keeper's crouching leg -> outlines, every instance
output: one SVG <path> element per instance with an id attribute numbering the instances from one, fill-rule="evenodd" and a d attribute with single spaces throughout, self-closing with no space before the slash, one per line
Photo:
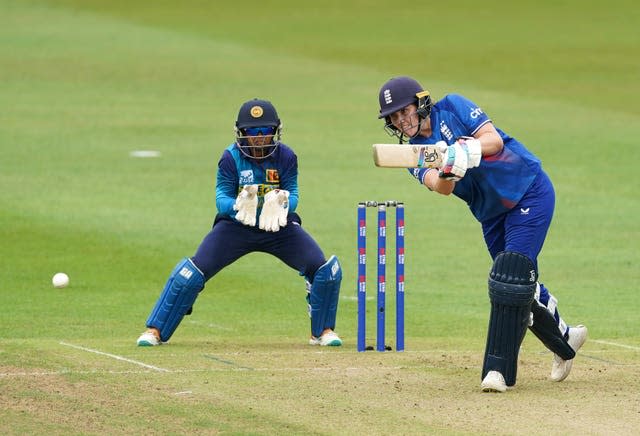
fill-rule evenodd
<path id="1" fill-rule="evenodd" d="M 497 371 L 501 373 L 507 386 L 514 386 L 516 381 L 518 353 L 529 323 L 531 308 L 536 288 L 537 272 L 535 265 L 527 256 L 514 252 L 502 252 L 495 258 L 488 282 L 491 309 L 482 375 L 483 380 L 489 371 Z"/>
<path id="2" fill-rule="evenodd" d="M 160 339 L 164 342 L 170 338 L 183 318 L 185 314 L 189 313 L 199 293 L 204 287 L 205 279 L 203 274 L 190 259 L 185 258 L 176 265 L 169 278 L 155 306 L 146 322 L 147 327 L 159 329 L 160 335 Z"/>
<path id="3" fill-rule="evenodd" d="M 337 309 L 339 298 L 340 285 L 342 277 L 342 271 L 337 257 L 334 255 L 316 271 L 311 288 L 309 297 L 309 301 L 311 321 L 311 329 L 313 337 L 320 337 L 325 329 L 335 330 Z"/>

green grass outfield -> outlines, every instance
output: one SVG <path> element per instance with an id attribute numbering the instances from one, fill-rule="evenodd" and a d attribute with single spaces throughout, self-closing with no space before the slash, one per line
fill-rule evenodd
<path id="1" fill-rule="evenodd" d="M 269 2 L 0 0 L 0 428 L 4 434 L 470 434 L 474 433 L 625 434 L 640 432 L 638 296 L 640 255 L 639 190 L 640 11 L 634 1 L 501 2 L 395 3 L 372 1 Z M 478 388 L 488 313 L 486 278 L 490 265 L 479 226 L 461 201 L 428 193 L 401 170 L 375 169 L 369 152 L 372 142 L 391 142 L 377 117 L 377 91 L 384 81 L 400 73 L 416 77 L 437 98 L 456 91 L 479 103 L 499 127 L 523 142 L 541 158 L 556 187 L 556 216 L 540 259 L 541 279 L 558 298 L 567 322 L 588 324 L 590 336 L 568 380 L 558 385 L 547 380 L 551 356 L 529 335 L 524 342 L 517 389 L 502 396 L 481 395 Z M 167 346 L 139 350 L 134 343 L 171 269 L 181 257 L 192 255 L 215 216 L 215 168 L 221 152 L 233 139 L 233 125 L 240 103 L 255 96 L 273 101 L 285 125 L 283 141 L 296 149 L 300 164 L 300 215 L 327 255 L 337 253 L 345 270 L 337 326 L 345 344 L 341 349 L 319 350 L 305 345 L 309 331 L 303 279 L 267 255 L 251 254 L 215 276 Z M 368 199 L 400 199 L 406 203 L 406 353 L 359 353 L 355 351 L 356 203 Z M 67 289 L 53 290 L 50 279 L 58 271 L 68 272 L 72 282 Z M 133 150 L 158 150 L 159 158 L 131 158 Z"/>

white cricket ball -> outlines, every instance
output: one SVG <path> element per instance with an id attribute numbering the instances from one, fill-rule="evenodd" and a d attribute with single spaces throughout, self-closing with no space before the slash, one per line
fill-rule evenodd
<path id="1" fill-rule="evenodd" d="M 61 272 L 55 274 L 52 279 L 52 283 L 55 288 L 62 288 L 66 287 L 69 283 L 69 278 L 67 274 Z"/>

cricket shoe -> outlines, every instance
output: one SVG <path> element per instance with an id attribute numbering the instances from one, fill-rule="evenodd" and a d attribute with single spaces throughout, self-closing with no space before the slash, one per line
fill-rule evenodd
<path id="1" fill-rule="evenodd" d="M 328 329 L 323 332 L 321 336 L 317 338 L 313 336 L 309 339 L 309 345 L 332 346 L 342 346 L 342 341 L 340 338 L 333 330 Z"/>
<path id="2" fill-rule="evenodd" d="M 137 346 L 152 346 L 161 345 L 162 343 L 160 339 L 159 335 L 156 329 L 149 329 L 140 335 L 137 341 Z"/>
<path id="3" fill-rule="evenodd" d="M 551 373 L 551 380 L 558 382 L 563 381 L 569 374 L 572 367 L 573 359 L 565 360 L 555 354 L 554 355 Z M 588 331 L 586 327 L 582 325 L 577 325 L 579 326 L 569 328 L 569 333 L 568 342 L 572 349 L 577 353 L 578 351 L 585 342 L 587 338 Z"/>
<path id="4" fill-rule="evenodd" d="M 503 376 L 500 372 L 496 371 L 489 371 L 484 378 L 481 383 L 481 387 L 483 392 L 506 392 L 507 388 L 505 380 Z"/>

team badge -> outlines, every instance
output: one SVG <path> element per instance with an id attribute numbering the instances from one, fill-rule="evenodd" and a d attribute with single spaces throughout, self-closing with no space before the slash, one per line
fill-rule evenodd
<path id="1" fill-rule="evenodd" d="M 391 104 L 393 101 L 390 89 L 385 89 L 383 93 L 384 98 L 385 100 L 385 104 Z"/>
<path id="2" fill-rule="evenodd" d="M 263 114 L 263 108 L 259 106 L 253 106 L 250 111 L 251 116 L 255 118 L 260 118 Z"/>
<path id="3" fill-rule="evenodd" d="M 279 183 L 279 174 L 277 170 L 275 169 L 267 169 L 266 172 L 266 182 L 269 183 Z"/>

